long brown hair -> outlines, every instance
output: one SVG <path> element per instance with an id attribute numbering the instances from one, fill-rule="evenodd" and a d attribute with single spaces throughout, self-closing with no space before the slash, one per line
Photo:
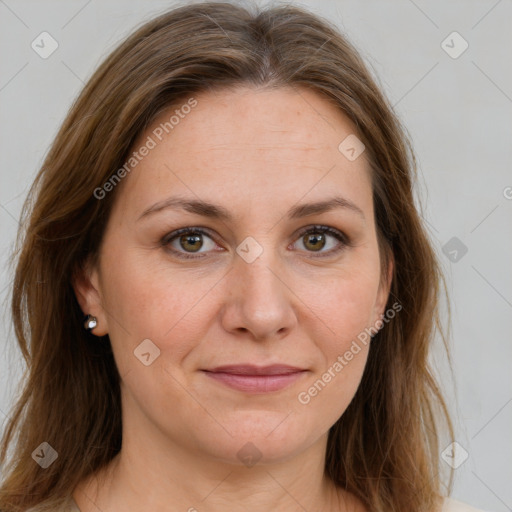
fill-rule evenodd
<path id="1" fill-rule="evenodd" d="M 0 509 L 5 512 L 25 510 L 39 504 L 38 510 L 52 510 L 69 497 L 80 480 L 106 465 L 122 448 L 120 380 L 107 335 L 100 343 L 83 328 L 83 316 L 72 287 L 72 279 L 88 260 L 95 260 L 117 190 L 98 200 L 94 192 L 122 167 L 135 141 L 161 110 L 195 93 L 240 85 L 306 87 L 328 99 L 355 124 L 371 169 L 375 215 L 383 273 L 391 256 L 395 263 L 388 304 L 399 300 L 402 311 L 378 332 L 372 341 L 362 381 L 350 406 L 329 431 L 325 472 L 337 484 L 359 497 L 374 512 L 433 512 L 443 492 L 439 458 L 441 427 L 453 438 L 452 423 L 428 363 L 429 348 L 437 332 L 447 345 L 437 305 L 442 284 L 446 287 L 441 270 L 413 197 L 417 166 L 409 137 L 356 50 L 333 25 L 301 8 L 286 5 L 260 10 L 227 3 L 199 3 L 174 9 L 144 24 L 119 46 L 99 67 L 72 106 L 35 180 L 22 211 L 22 227 L 18 236 L 12 298 L 13 325 L 28 371 L 3 436 L 0 458 L 5 476 L 0 488 Z M 58 452 L 58 459 L 44 470 L 30 456 L 42 442 L 47 442 Z"/>

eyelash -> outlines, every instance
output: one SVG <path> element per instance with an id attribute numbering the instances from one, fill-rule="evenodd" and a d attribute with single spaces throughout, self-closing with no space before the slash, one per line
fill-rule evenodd
<path id="1" fill-rule="evenodd" d="M 320 258 L 330 256 L 338 253 L 347 247 L 352 246 L 351 239 L 341 231 L 324 225 L 315 225 L 302 229 L 298 235 L 298 239 L 309 233 L 314 233 L 329 234 L 341 242 L 341 245 L 336 248 L 323 253 L 317 253 L 320 254 L 313 257 Z M 179 229 L 168 234 L 161 239 L 161 245 L 169 250 L 179 258 L 191 260 L 192 259 L 201 259 L 205 257 L 207 253 L 199 253 L 202 255 L 190 255 L 193 253 L 187 253 L 181 252 L 169 247 L 169 244 L 175 239 L 184 234 L 198 234 L 205 235 L 215 241 L 211 234 L 207 230 L 200 228 L 187 227 Z M 307 252 L 315 254 L 312 250 Z"/>

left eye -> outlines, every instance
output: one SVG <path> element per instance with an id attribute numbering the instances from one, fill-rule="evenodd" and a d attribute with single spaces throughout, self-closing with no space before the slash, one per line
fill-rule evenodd
<path id="1" fill-rule="evenodd" d="M 302 232 L 299 240 L 308 252 L 321 252 L 322 254 L 329 253 L 336 253 L 348 244 L 348 238 L 341 232 L 327 226 L 315 226 Z M 334 240 L 328 250 L 322 251 L 325 247 L 329 246 L 329 238 Z"/>
<path id="2" fill-rule="evenodd" d="M 215 249 L 216 243 L 208 233 L 203 228 L 182 228 L 165 236 L 161 242 L 163 246 L 167 247 L 180 258 L 187 259 L 200 258 L 204 256 L 195 256 L 192 254 L 201 254 Z M 321 256 L 338 252 L 350 244 L 348 237 L 343 233 L 335 229 L 328 226 L 316 226 L 305 229 L 299 234 L 299 239 L 296 243 L 300 242 L 306 252 L 319 253 Z M 205 239 L 209 242 L 205 244 Z M 329 250 L 324 250 L 327 246 Z M 201 249 L 207 249 L 202 252 Z"/>

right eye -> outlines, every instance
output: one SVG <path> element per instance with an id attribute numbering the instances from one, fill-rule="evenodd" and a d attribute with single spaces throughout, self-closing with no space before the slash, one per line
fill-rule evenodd
<path id="1" fill-rule="evenodd" d="M 170 249 L 178 258 L 189 259 L 197 259 L 205 256 L 194 256 L 194 254 L 203 254 L 209 250 L 213 250 L 216 245 L 211 236 L 202 228 L 189 227 L 187 228 L 182 228 L 166 235 L 161 242 L 162 246 Z M 209 244 L 204 241 L 205 236 L 209 240 Z M 206 244 L 206 251 L 200 251 Z"/>

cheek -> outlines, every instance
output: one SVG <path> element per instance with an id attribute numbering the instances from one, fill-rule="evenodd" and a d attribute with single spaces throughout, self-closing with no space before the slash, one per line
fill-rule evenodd
<path id="1" fill-rule="evenodd" d="M 297 397 L 297 410 L 303 414 L 303 418 L 320 418 L 314 425 L 319 434 L 332 426 L 344 412 L 355 395 L 364 371 L 371 341 L 368 329 L 370 325 L 375 297 L 375 284 L 372 279 L 352 278 L 354 279 L 340 280 L 328 287 L 322 288 L 321 299 L 317 294 L 315 310 L 321 311 L 315 323 L 318 328 L 317 335 L 311 335 L 317 346 L 321 362 L 315 369 L 314 375 L 302 386 Z"/>
<path id="2" fill-rule="evenodd" d="M 123 246 L 122 240 L 114 240 L 105 252 L 106 256 L 103 266 L 106 270 L 104 289 L 108 292 L 105 298 L 105 306 L 115 317 L 113 326 L 115 329 L 116 320 L 137 336 L 160 337 L 173 326 L 176 320 L 185 314 L 193 305 L 195 297 L 200 291 L 196 285 L 193 276 L 177 272 L 166 266 L 155 256 L 157 249 L 141 250 L 135 247 L 127 247 L 122 251 L 116 249 Z"/>
<path id="3" fill-rule="evenodd" d="M 344 413 L 355 395 L 363 374 L 370 346 L 361 343 L 357 343 L 353 345 L 349 344 L 344 351 L 339 350 L 337 355 L 322 371 L 310 379 L 298 392 L 295 409 L 301 419 L 302 426 L 308 425 L 318 436 L 327 431 Z"/>
<path id="4" fill-rule="evenodd" d="M 156 267 L 139 258 L 126 255 L 122 258 L 113 251 L 103 264 L 109 269 L 104 278 L 103 289 L 109 291 L 104 297 L 104 308 L 108 318 L 109 334 L 121 376 L 129 370 L 141 371 L 140 362 L 135 357 L 134 351 L 145 340 L 149 339 L 158 348 L 168 361 L 172 360 L 177 363 L 191 350 L 201 335 L 200 330 L 205 321 L 200 319 L 201 300 L 212 286 L 209 279 L 198 279 L 188 273 L 176 273 L 168 268 Z"/>
<path id="5" fill-rule="evenodd" d="M 110 292 L 108 298 L 109 318 L 109 333 L 118 370 L 121 377 L 125 408 L 132 411 L 143 410 L 145 415 L 164 425 L 178 437 L 180 423 L 175 421 L 176 410 L 187 410 L 193 418 L 201 415 L 201 410 L 196 408 L 187 391 L 188 384 L 181 368 L 182 362 L 194 348 L 201 337 L 201 324 L 199 302 L 211 286 L 207 286 L 190 276 L 179 277 L 168 269 L 151 268 L 125 258 L 114 264 L 110 262 L 112 271 L 108 274 L 106 287 Z"/>
<path id="6" fill-rule="evenodd" d="M 312 317 L 311 338 L 316 344 L 321 357 L 321 362 L 315 369 L 314 375 L 302 386 L 297 397 L 297 411 L 304 414 L 303 418 L 321 418 L 316 426 L 319 432 L 330 427 L 344 412 L 354 397 L 364 372 L 370 345 L 370 328 L 378 286 L 378 274 L 373 267 L 356 271 L 353 267 L 349 274 L 332 279 L 309 293 L 308 300 L 311 308 L 317 315 Z"/>
<path id="7" fill-rule="evenodd" d="M 310 302 L 325 326 L 329 335 L 325 338 L 324 352 L 332 356 L 346 349 L 354 339 L 372 325 L 378 289 L 378 276 L 376 272 L 369 270 L 365 271 L 351 271 L 349 275 L 330 280 L 310 294 Z"/>

